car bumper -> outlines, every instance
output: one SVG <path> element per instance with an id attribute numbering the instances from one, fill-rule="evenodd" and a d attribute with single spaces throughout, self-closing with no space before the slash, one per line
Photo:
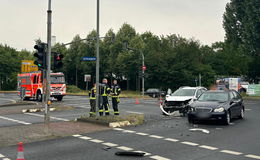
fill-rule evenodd
<path id="1" fill-rule="evenodd" d="M 190 112 L 188 113 L 188 117 L 189 119 L 198 120 L 222 120 L 226 118 L 226 116 L 225 112 L 218 112 L 202 113 L 194 112 Z"/>

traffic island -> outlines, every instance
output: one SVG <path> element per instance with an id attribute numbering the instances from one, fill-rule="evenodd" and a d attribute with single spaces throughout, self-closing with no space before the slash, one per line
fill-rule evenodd
<path id="1" fill-rule="evenodd" d="M 142 114 L 129 114 L 129 115 L 111 116 L 92 117 L 86 116 L 81 116 L 81 117 L 76 119 L 76 121 L 92 123 L 94 123 L 98 124 L 103 125 L 114 128 L 116 127 L 120 127 L 132 125 L 140 125 L 144 123 L 144 115 Z"/>

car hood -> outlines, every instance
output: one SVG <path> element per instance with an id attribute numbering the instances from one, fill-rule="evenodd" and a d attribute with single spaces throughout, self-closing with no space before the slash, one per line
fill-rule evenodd
<path id="1" fill-rule="evenodd" d="M 214 102 L 216 101 L 212 102 L 209 101 L 205 102 L 196 101 L 194 102 L 193 102 L 191 106 L 194 107 L 207 107 L 215 109 L 215 108 L 224 107 L 224 109 L 226 105 L 227 107 L 228 102 Z"/>
<path id="2" fill-rule="evenodd" d="M 167 95 L 166 98 L 167 101 L 186 101 L 194 98 L 191 96 L 171 96 Z"/>

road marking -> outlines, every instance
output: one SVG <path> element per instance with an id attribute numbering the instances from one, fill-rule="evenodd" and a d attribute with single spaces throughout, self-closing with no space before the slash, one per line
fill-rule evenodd
<path id="1" fill-rule="evenodd" d="M 246 157 L 255 159 L 259 159 L 260 160 L 260 156 L 249 154 L 244 156 Z"/>
<path id="2" fill-rule="evenodd" d="M 161 136 L 153 135 L 149 135 L 149 137 L 154 138 L 160 139 L 164 137 Z"/>
<path id="3" fill-rule="evenodd" d="M 5 156 L 1 154 L 0 153 L 0 158 L 4 158 Z"/>
<path id="4" fill-rule="evenodd" d="M 143 114 L 145 113 L 131 111 L 127 111 L 125 112 L 129 113 L 142 114 Z"/>
<path id="5" fill-rule="evenodd" d="M 11 160 L 8 158 L 4 158 L 1 160 Z"/>
<path id="6" fill-rule="evenodd" d="M 133 152 L 144 153 L 146 154 L 143 156 L 150 156 L 152 154 L 147 152 L 141 151 L 135 151 Z"/>
<path id="7" fill-rule="evenodd" d="M 78 137 L 85 140 L 89 140 L 93 138 L 91 138 L 86 136 L 81 136 L 83 137 Z"/>
<path id="8" fill-rule="evenodd" d="M 218 148 L 210 146 L 204 145 L 198 146 L 201 148 L 212 150 L 217 150 Z"/>
<path id="9" fill-rule="evenodd" d="M 209 130 L 198 128 L 194 128 L 192 129 L 188 129 L 191 131 L 201 131 L 201 132 L 209 134 L 210 133 Z"/>
<path id="10" fill-rule="evenodd" d="M 166 158 L 156 155 L 154 156 L 150 156 L 150 158 L 157 160 L 171 160 L 167 158 Z"/>
<path id="11" fill-rule="evenodd" d="M 172 142 L 176 142 L 180 140 L 170 138 L 166 138 L 163 140 L 171 141 Z"/>
<path id="12" fill-rule="evenodd" d="M 135 134 L 145 136 L 149 134 L 146 133 L 138 132 Z"/>
<path id="13" fill-rule="evenodd" d="M 125 129 L 117 128 L 113 128 L 113 130 L 121 131 Z"/>
<path id="14" fill-rule="evenodd" d="M 193 146 L 198 146 L 199 144 L 185 141 L 180 143 L 188 145 Z"/>
<path id="15" fill-rule="evenodd" d="M 244 109 L 247 111 L 251 111 L 253 109 Z"/>
<path id="16" fill-rule="evenodd" d="M 104 141 L 96 139 L 93 139 L 89 141 L 96 143 L 100 143 L 104 142 Z"/>
<path id="17" fill-rule="evenodd" d="M 234 155 L 241 155 L 242 153 L 241 152 L 237 152 L 229 150 L 221 150 L 220 152 Z"/>
<path id="18" fill-rule="evenodd" d="M 135 133 L 137 131 L 127 130 L 123 130 L 123 132 L 128 133 Z"/>
<path id="19" fill-rule="evenodd" d="M 75 106 L 73 107 L 84 108 L 89 108 L 91 107 L 81 106 Z"/>
<path id="20" fill-rule="evenodd" d="M 132 151 L 133 149 L 134 148 L 130 148 L 125 146 L 120 146 L 116 148 L 127 151 Z"/>
<path id="21" fill-rule="evenodd" d="M 12 99 L 0 98 L 1 99 L 8 101 L 10 101 L 14 103 L 16 103 L 16 101 Z"/>
<path id="22" fill-rule="evenodd" d="M 108 142 L 105 142 L 107 143 L 103 143 L 101 144 L 111 147 L 115 147 L 119 145 L 117 144 L 112 143 Z"/>
<path id="23" fill-rule="evenodd" d="M 6 117 L 0 116 L 1 119 L 9 120 L 10 121 L 22 124 L 27 125 L 32 124 L 30 123 L 29 123 L 22 121 L 17 120 Z"/>
<path id="24" fill-rule="evenodd" d="M 50 116 L 51 119 L 63 121 L 70 121 L 70 120 L 62 118 L 61 118 Z M 37 114 L 33 113 L 23 113 L 25 114 L 33 116 L 44 117 L 44 115 Z"/>
<path id="25" fill-rule="evenodd" d="M 74 137 L 81 137 L 81 135 L 77 134 L 75 135 L 72 136 Z"/>

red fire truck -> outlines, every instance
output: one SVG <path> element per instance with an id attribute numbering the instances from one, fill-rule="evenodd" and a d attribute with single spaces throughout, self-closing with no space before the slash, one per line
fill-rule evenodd
<path id="1" fill-rule="evenodd" d="M 18 74 L 18 79 L 17 77 L 18 83 L 18 94 L 21 98 L 23 100 L 27 100 L 31 98 L 36 100 L 41 101 L 42 99 L 43 88 L 42 81 L 42 73 L 39 71 L 34 71 L 36 72 L 24 73 Z M 59 101 L 61 101 L 64 95 L 65 97 L 66 93 L 66 87 L 64 75 L 64 74 L 60 72 L 58 73 L 51 73 L 50 76 L 50 80 L 51 82 L 50 87 L 51 85 L 50 92 L 51 92 L 50 95 L 55 98 Z"/>

